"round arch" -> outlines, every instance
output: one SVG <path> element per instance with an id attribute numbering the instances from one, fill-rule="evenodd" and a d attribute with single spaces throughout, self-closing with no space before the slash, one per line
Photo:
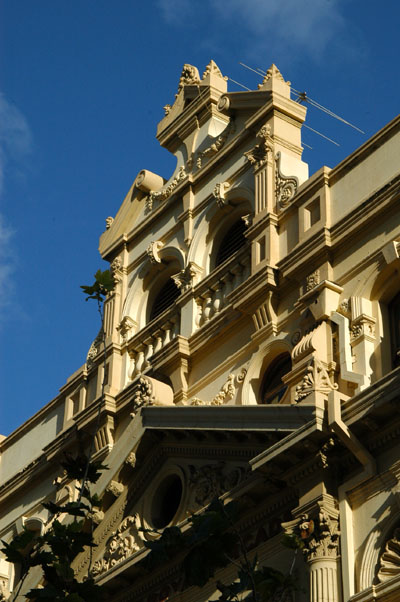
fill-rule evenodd
<path id="1" fill-rule="evenodd" d="M 278 357 L 284 354 L 291 354 L 292 346 L 285 338 L 268 341 L 262 344 L 253 355 L 250 361 L 249 365 L 242 389 L 242 405 L 256 405 L 260 403 L 259 399 L 261 391 L 261 387 L 264 375 L 269 367 Z"/>

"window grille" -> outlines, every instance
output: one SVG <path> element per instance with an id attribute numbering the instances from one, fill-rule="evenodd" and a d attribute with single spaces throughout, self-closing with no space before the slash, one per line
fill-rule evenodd
<path id="1" fill-rule="evenodd" d="M 156 318 L 175 302 L 178 297 L 180 292 L 174 281 L 171 279 L 169 279 L 160 290 L 157 295 L 153 303 L 152 308 L 150 314 L 150 321 Z"/>
<path id="2" fill-rule="evenodd" d="M 225 235 L 221 243 L 217 254 L 216 261 L 216 266 L 220 265 L 243 246 L 245 245 L 246 241 L 244 233 L 246 229 L 246 226 L 242 218 L 231 227 Z"/>

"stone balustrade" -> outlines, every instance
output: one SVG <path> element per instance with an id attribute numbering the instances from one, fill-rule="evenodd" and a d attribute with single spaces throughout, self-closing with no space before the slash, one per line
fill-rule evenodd
<path id="1" fill-rule="evenodd" d="M 139 331 L 129 342 L 129 353 L 131 361 L 129 372 L 129 377 L 131 380 L 148 368 L 151 364 L 150 361 L 152 356 L 157 352 L 164 347 L 180 333 L 180 311 L 174 306 L 162 313 L 157 319 L 153 320 L 144 328 Z"/>
<path id="2" fill-rule="evenodd" d="M 250 276 L 251 268 L 251 260 L 249 247 L 245 247 L 236 253 L 228 260 L 216 269 L 196 287 L 194 293 L 198 310 L 196 318 L 196 327 L 199 328 L 208 322 L 215 316 L 222 311 L 229 301 L 229 295 L 242 283 Z"/>

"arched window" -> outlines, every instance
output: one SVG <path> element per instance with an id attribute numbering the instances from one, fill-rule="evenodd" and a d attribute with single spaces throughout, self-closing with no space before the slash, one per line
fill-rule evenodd
<path id="1" fill-rule="evenodd" d="M 180 294 L 179 288 L 178 288 L 173 280 L 170 277 L 168 280 L 162 287 L 157 294 L 153 302 L 149 318 L 150 321 L 157 317 L 173 304 Z"/>
<path id="2" fill-rule="evenodd" d="M 246 244 L 246 238 L 244 234 L 246 226 L 243 220 L 239 219 L 227 232 L 224 236 L 220 244 L 215 261 L 215 267 L 220 265 L 243 246 Z"/>
<path id="3" fill-rule="evenodd" d="M 390 327 L 390 332 L 392 359 L 392 367 L 394 368 L 400 366 L 400 293 L 398 293 L 392 300 L 389 304 L 388 309 L 389 309 Z"/>
<path id="4" fill-rule="evenodd" d="M 269 366 L 264 376 L 261 386 L 261 398 L 260 403 L 265 404 L 278 404 L 287 390 L 287 385 L 283 382 L 282 377 L 291 371 L 291 358 L 289 353 L 283 353 L 276 358 Z"/>

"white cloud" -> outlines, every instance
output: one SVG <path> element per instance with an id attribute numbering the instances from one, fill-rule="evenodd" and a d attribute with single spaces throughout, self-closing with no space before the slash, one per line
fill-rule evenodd
<path id="1" fill-rule="evenodd" d="M 171 25 L 182 26 L 192 25 L 197 22 L 201 11 L 203 15 L 207 15 L 208 28 L 200 33 L 209 38 L 220 37 L 221 39 L 228 38 L 236 43 L 240 40 L 244 51 L 253 50 L 255 55 L 265 55 L 267 51 L 272 56 L 293 54 L 294 50 L 308 59 L 319 60 L 331 42 L 335 42 L 338 36 L 346 30 L 348 25 L 341 11 L 344 0 L 230 0 L 226 3 L 219 0 L 203 0 L 201 7 L 191 0 L 158 0 L 158 5 L 165 20 Z"/>
<path id="2" fill-rule="evenodd" d="M 5 98 L 4 94 L 0 93 L 0 196 L 3 190 L 5 174 L 7 167 L 10 162 L 15 162 L 19 163 L 30 153 L 32 146 L 32 138 L 30 129 L 24 116 L 15 105 L 11 103 Z"/>
<path id="3" fill-rule="evenodd" d="M 7 100 L 4 95 L 0 93 L 0 200 L 2 197 L 7 171 L 10 165 L 20 165 L 31 151 L 32 145 L 32 138 L 30 129 L 24 116 L 19 109 Z M 15 262 L 12 241 L 13 231 L 0 212 L 0 318 L 3 317 L 4 308 L 9 304 L 13 288 L 12 277 Z"/>

